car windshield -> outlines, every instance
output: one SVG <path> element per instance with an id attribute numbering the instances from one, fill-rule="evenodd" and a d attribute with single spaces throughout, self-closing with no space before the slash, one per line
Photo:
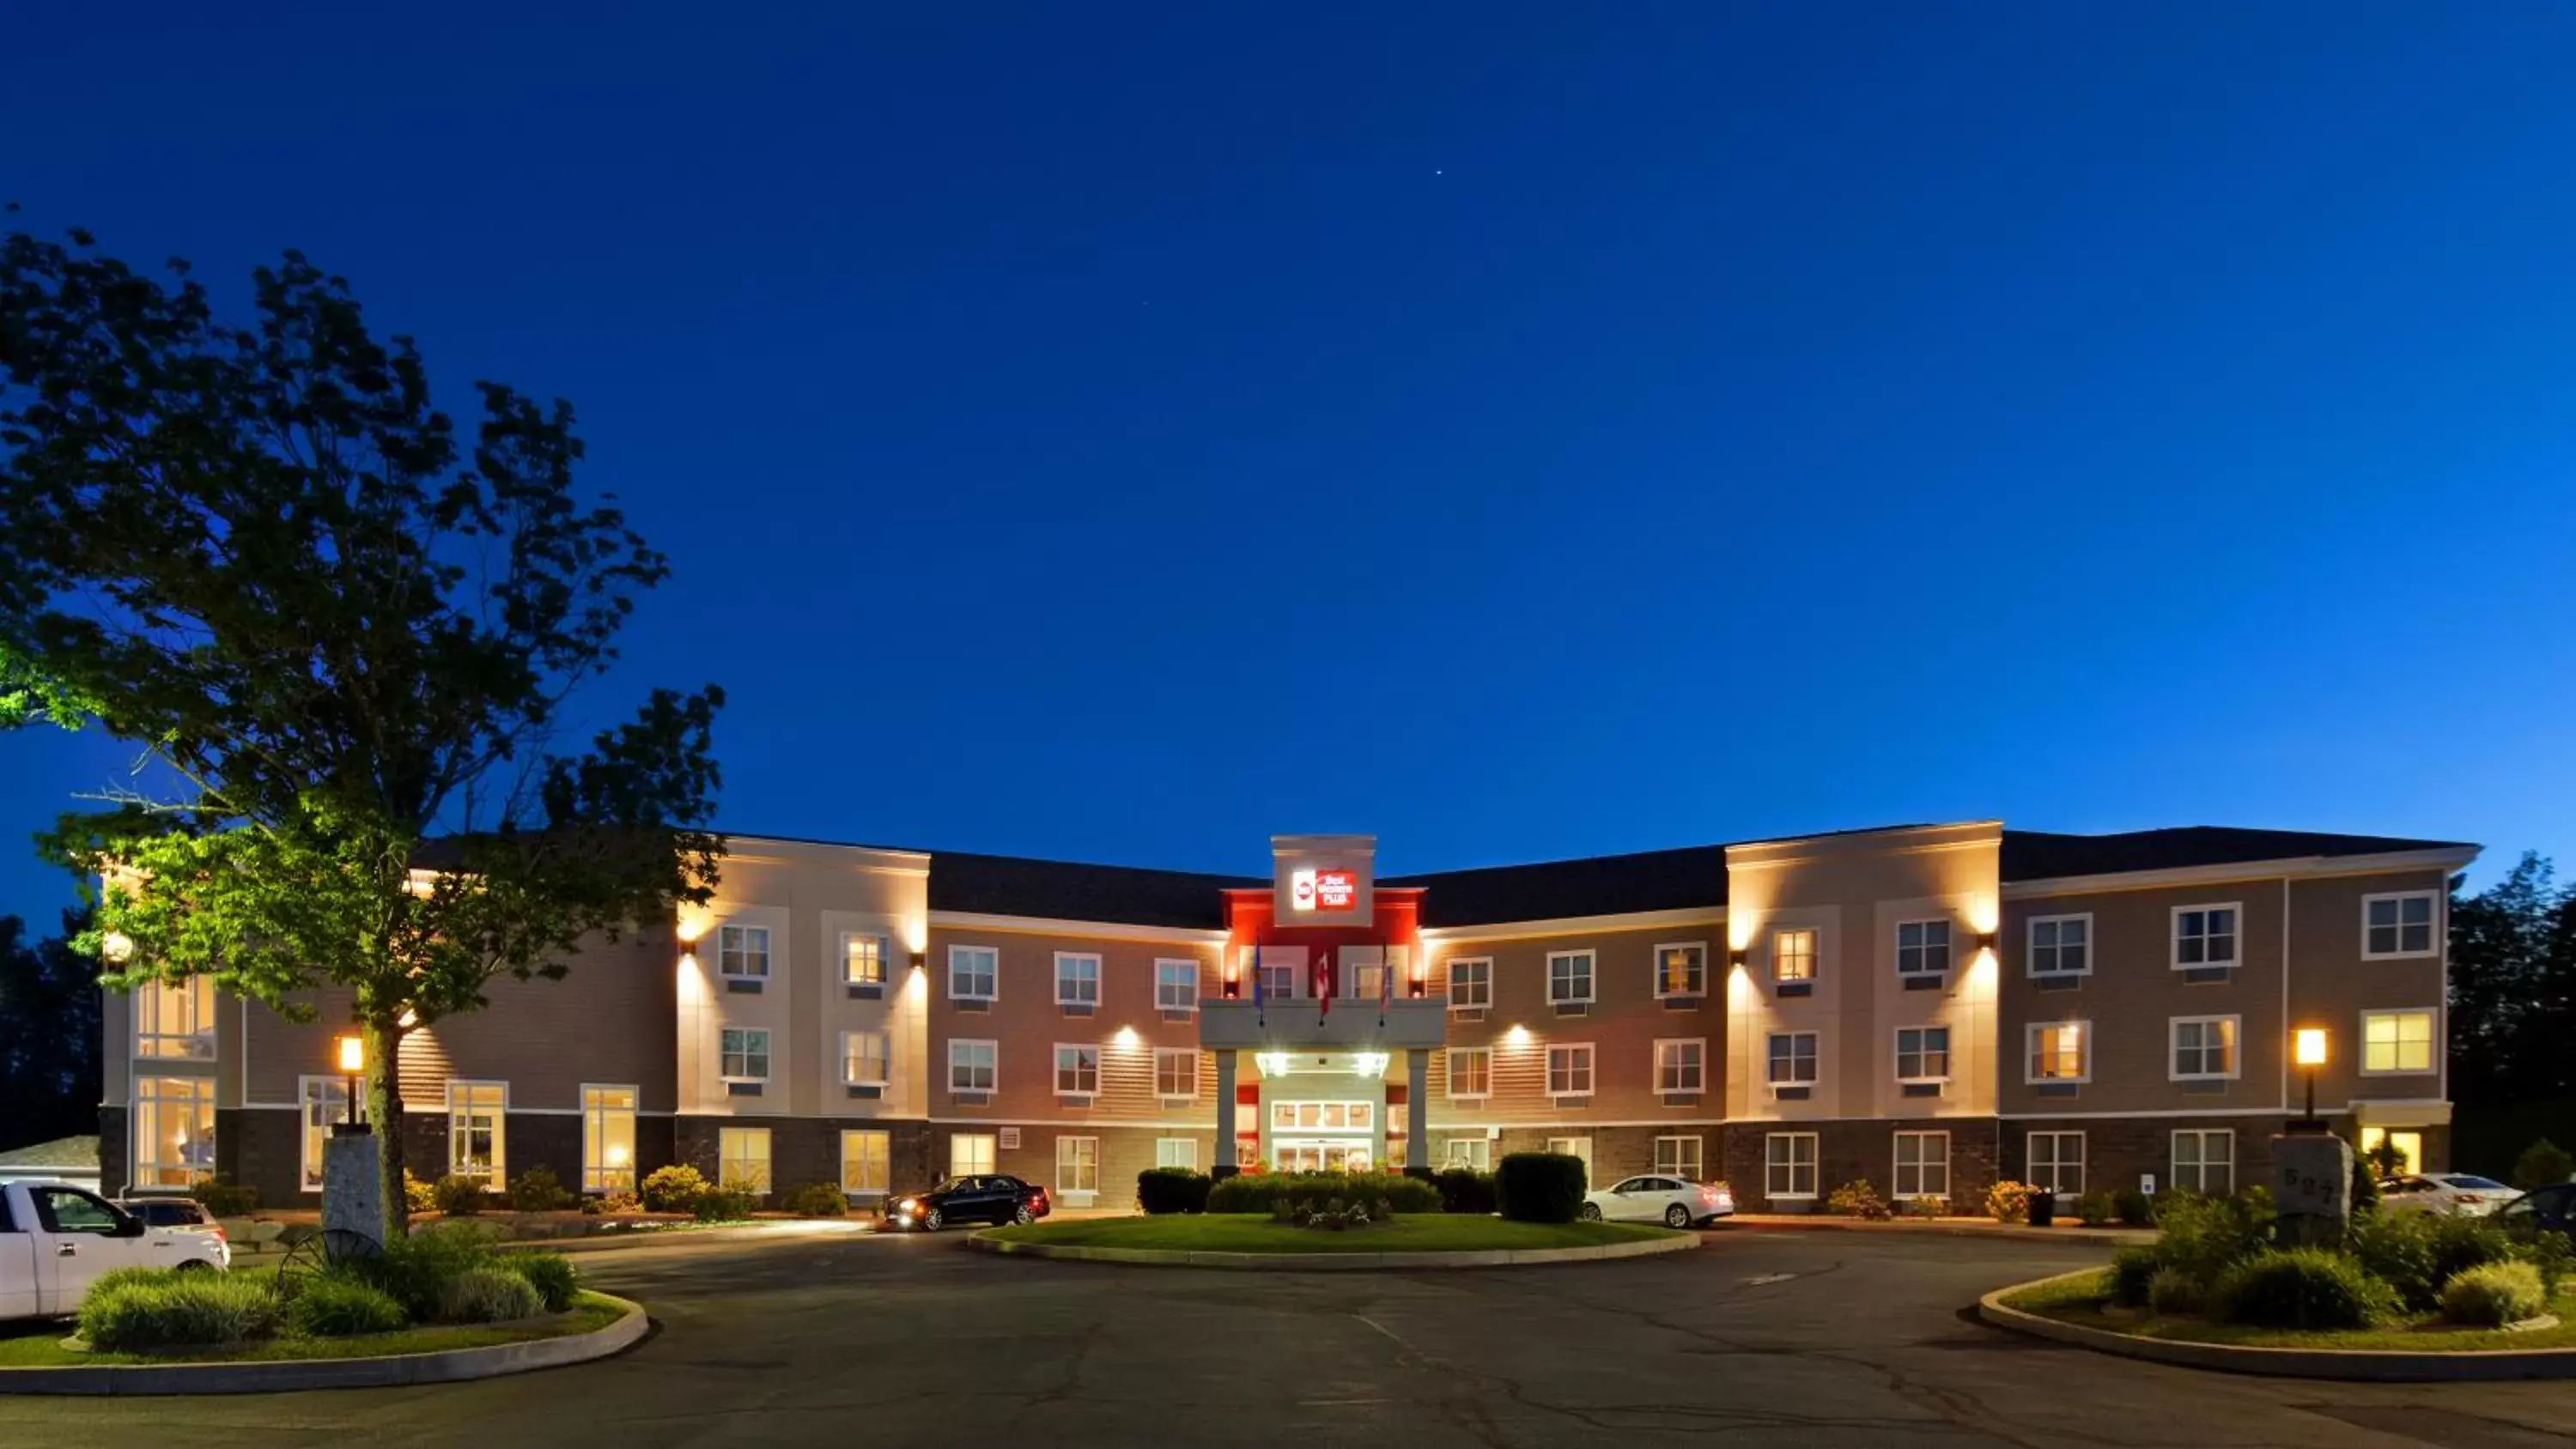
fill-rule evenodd
<path id="1" fill-rule="evenodd" d="M 2480 1191 L 2498 1191 L 2511 1190 L 2501 1182 L 2474 1175 L 2456 1174 L 2443 1177 L 2440 1181 L 2453 1188 Z"/>
<path id="2" fill-rule="evenodd" d="M 971 1180 L 964 1177 L 952 1177 L 936 1184 L 930 1191 L 937 1193 L 943 1193 L 967 1190 L 972 1186 Z"/>

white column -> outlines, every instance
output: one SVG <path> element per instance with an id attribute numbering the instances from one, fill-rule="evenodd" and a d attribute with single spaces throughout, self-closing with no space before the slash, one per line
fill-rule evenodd
<path id="1" fill-rule="evenodd" d="M 1408 1101 L 1407 1168 L 1427 1168 L 1429 1164 L 1427 1134 L 1427 1075 L 1429 1051 L 1416 1047 L 1407 1050 Z"/>
<path id="2" fill-rule="evenodd" d="M 1216 1138 L 1211 1170 L 1219 1165 L 1232 1166 L 1236 1159 L 1234 1122 L 1236 1090 L 1237 1050 L 1232 1047 L 1216 1050 Z"/>

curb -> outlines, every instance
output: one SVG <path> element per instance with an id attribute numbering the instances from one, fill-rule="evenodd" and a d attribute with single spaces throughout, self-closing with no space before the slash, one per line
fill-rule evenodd
<path id="1" fill-rule="evenodd" d="M 1584 1247 L 1546 1249 L 1280 1254 L 1096 1247 L 1004 1241 L 991 1238 L 989 1228 L 968 1238 L 969 1247 L 996 1254 L 1071 1261 L 1147 1266 L 1274 1271 L 1325 1271 L 1458 1269 L 1523 1266 L 1645 1257 L 1697 1249 L 1701 1242 L 1695 1235 Z"/>
<path id="2" fill-rule="evenodd" d="M 103 1395 L 233 1394 L 451 1383 L 585 1363 L 620 1352 L 644 1337 L 650 1322 L 642 1306 L 631 1301 L 600 1293 L 626 1310 L 612 1323 L 588 1333 L 466 1349 L 348 1359 L 220 1364 L 128 1365 L 91 1367 L 63 1366 L 0 1368 L 0 1394 Z"/>
<path id="3" fill-rule="evenodd" d="M 1781 1230 L 1929 1235 L 2075 1246 L 2125 1247 L 2154 1244 L 2159 1235 L 2154 1229 L 2065 1229 L 1978 1225 L 1971 1222 L 1871 1221 L 1826 1216 L 1778 1215 L 1749 1220 L 1739 1218 L 1720 1221 L 1727 1230 L 1757 1232 Z"/>
<path id="4" fill-rule="evenodd" d="M 2184 1367 L 2263 1376 L 2382 1382 L 2465 1382 L 2576 1378 L 2576 1348 L 2468 1350 L 2449 1352 L 2255 1347 L 2155 1339 L 2063 1322 L 2004 1305 L 2002 1298 L 2076 1275 L 2062 1274 L 1994 1290 L 1978 1300 L 1978 1317 L 1992 1326 L 2101 1352 Z"/>

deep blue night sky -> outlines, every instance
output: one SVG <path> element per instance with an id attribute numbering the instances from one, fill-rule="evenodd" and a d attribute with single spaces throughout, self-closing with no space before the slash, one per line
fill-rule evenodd
<path id="1" fill-rule="evenodd" d="M 1269 831 L 1376 830 L 1390 872 L 1952 817 L 2079 831 L 2207 821 L 2479 839 L 2499 863 L 2570 840 L 2576 337 L 2576 7 L 1718 5 L 890 6 L 311 7 L 21 6 L 0 101 L 0 190 L 39 231 L 82 223 L 137 261 L 183 254 L 236 297 L 249 267 L 292 245 L 351 277 L 380 329 L 416 334 L 458 409 L 477 375 L 575 401 L 592 447 L 589 486 L 615 491 L 678 565 L 592 705 L 620 711 L 651 682 L 726 686 L 724 824 L 740 830 L 1224 870 L 1260 870 Z M 0 843 L 17 840 L 122 758 L 114 748 L 31 733 L 0 740 Z M 68 885 L 2 845 L 0 908 L 47 916 Z"/>

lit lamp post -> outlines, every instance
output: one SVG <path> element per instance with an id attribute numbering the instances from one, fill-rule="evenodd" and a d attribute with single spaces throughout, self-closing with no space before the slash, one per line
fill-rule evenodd
<path id="1" fill-rule="evenodd" d="M 2294 1061 L 2303 1073 L 2305 1084 L 2305 1113 L 2300 1123 L 2301 1129 L 2312 1132 L 2321 1130 L 2322 1124 L 2316 1113 L 2315 1102 L 2316 1081 L 2319 1069 L 2326 1063 L 2328 1056 L 2328 1034 L 2324 1028 L 2298 1028 L 2294 1036 Z"/>
<path id="2" fill-rule="evenodd" d="M 364 1044 L 362 1036 L 350 1034 L 337 1037 L 335 1041 L 338 1068 L 347 1079 L 345 1120 L 335 1128 L 335 1135 L 357 1135 L 368 1131 L 367 1125 L 358 1119 L 357 1105 L 364 1068 Z"/>

